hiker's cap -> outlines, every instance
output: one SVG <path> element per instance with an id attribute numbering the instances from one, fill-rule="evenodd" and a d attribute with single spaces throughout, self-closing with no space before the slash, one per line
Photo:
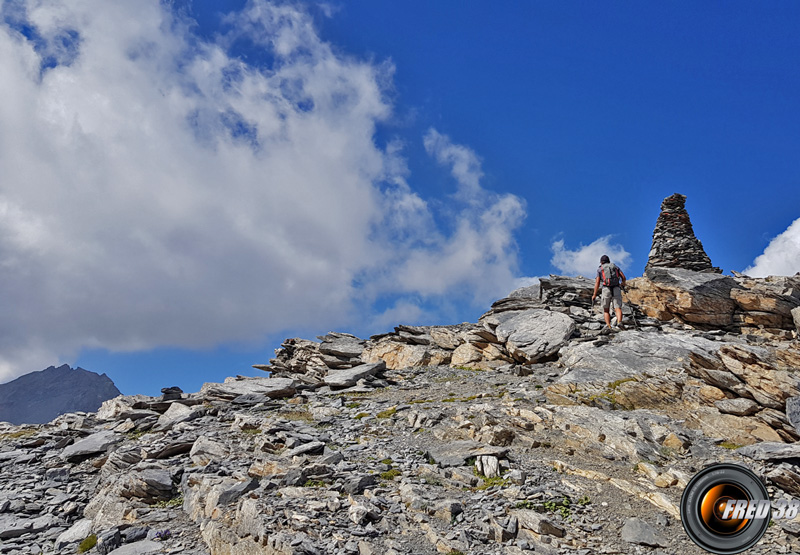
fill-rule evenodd
<path id="1" fill-rule="evenodd" d="M 601 264 L 604 263 L 609 263 L 610 261 L 609 257 L 606 255 L 602 255 L 600 260 Z"/>

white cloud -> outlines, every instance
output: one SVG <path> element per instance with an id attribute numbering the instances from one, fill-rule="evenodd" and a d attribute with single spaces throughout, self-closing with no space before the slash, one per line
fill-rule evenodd
<path id="1" fill-rule="evenodd" d="M 590 278 L 594 278 L 601 256 L 608 255 L 610 260 L 624 271 L 631 264 L 631 255 L 620 245 L 611 243 L 612 236 L 608 235 L 597 239 L 588 245 L 581 245 L 577 250 L 568 250 L 563 239 L 554 241 L 551 245 L 553 256 L 550 263 L 565 275 L 580 275 Z"/>
<path id="2" fill-rule="evenodd" d="M 792 223 L 786 230 L 771 241 L 762 254 L 755 259 L 752 265 L 745 269 L 742 273 L 755 277 L 765 277 L 770 275 L 783 276 L 790 276 L 800 272 L 800 218 Z"/>
<path id="3" fill-rule="evenodd" d="M 431 128 L 424 137 L 424 145 L 428 153 L 435 157 L 440 164 L 450 166 L 452 174 L 459 184 L 458 196 L 461 200 L 477 202 L 482 193 L 480 181 L 483 176 L 480 159 L 472 150 L 462 145 L 453 144 L 449 137 Z"/>
<path id="4" fill-rule="evenodd" d="M 190 34 L 191 24 L 176 17 L 160 1 L 121 2 L 85 0 L 58 4 L 34 1 L 4 4 L 0 35 L 0 244 L 0 294 L 5 302 L 0 317 L 0 381 L 73 358 L 83 347 L 102 347 L 114 351 L 160 347 L 204 348 L 228 342 L 257 342 L 268 334 L 302 326 L 335 327 L 354 321 L 354 309 L 385 295 L 429 298 L 461 292 L 465 298 L 487 300 L 510 289 L 517 264 L 513 233 L 524 217 L 524 203 L 514 196 L 492 194 L 480 188 L 480 165 L 474 153 L 432 130 L 425 137 L 426 148 L 441 162 L 450 165 L 462 195 L 451 207 L 452 233 L 440 231 L 436 213 L 409 184 L 400 142 L 382 149 L 375 144 L 374 129 L 393 112 L 385 94 L 394 68 L 339 55 L 317 35 L 309 16 L 291 5 L 275 6 L 256 0 L 227 20 L 232 30 L 207 43 Z M 237 40 L 251 40 L 274 58 L 269 67 L 256 67 L 232 56 L 227 49 Z M 401 299 L 392 315 L 422 315 Z M 37 31 L 35 40 L 22 34 L 20 22 Z"/>

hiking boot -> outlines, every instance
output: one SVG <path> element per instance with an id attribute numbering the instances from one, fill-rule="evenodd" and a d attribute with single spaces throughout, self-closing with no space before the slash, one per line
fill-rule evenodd
<path id="1" fill-rule="evenodd" d="M 612 332 L 612 328 L 606 324 L 599 333 L 602 335 L 607 335 L 611 333 Z"/>

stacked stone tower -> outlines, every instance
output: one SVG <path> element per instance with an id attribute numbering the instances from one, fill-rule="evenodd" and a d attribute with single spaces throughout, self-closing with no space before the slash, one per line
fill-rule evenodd
<path id="1" fill-rule="evenodd" d="M 661 205 L 661 212 L 657 220 L 653 235 L 653 240 L 645 272 L 650 269 L 658 267 L 679 268 L 712 273 L 722 273 L 721 269 L 713 266 L 700 241 L 696 237 L 688 213 L 685 208 L 686 196 L 676 193 L 664 199 Z"/>

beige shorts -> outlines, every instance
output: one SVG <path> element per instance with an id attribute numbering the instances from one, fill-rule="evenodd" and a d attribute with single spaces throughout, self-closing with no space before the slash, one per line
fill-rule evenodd
<path id="1" fill-rule="evenodd" d="M 621 288 L 617 287 L 613 288 L 613 295 L 610 287 L 603 287 L 601 297 L 602 306 L 605 311 L 609 310 L 613 300 L 614 308 L 622 308 L 622 303 Z"/>

